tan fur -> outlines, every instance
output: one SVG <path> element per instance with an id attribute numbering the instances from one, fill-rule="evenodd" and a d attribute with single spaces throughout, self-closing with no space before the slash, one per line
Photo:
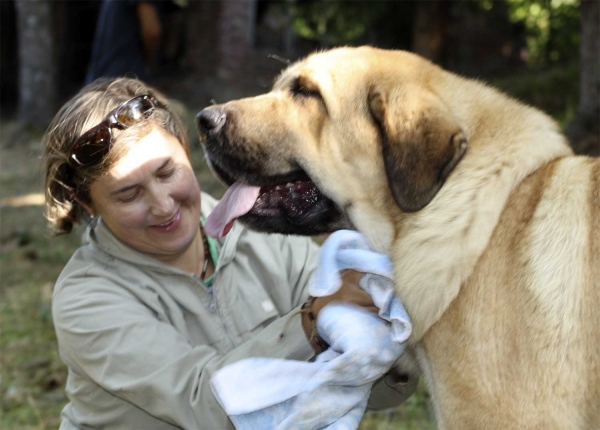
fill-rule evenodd
<path id="1" fill-rule="evenodd" d="M 374 248 L 390 255 L 395 264 L 397 290 L 414 322 L 412 341 L 432 394 L 439 429 L 600 429 L 600 160 L 574 156 L 554 122 L 540 111 L 520 104 L 484 84 L 453 75 L 412 54 L 368 48 L 339 49 L 314 55 L 288 68 L 267 95 L 226 104 L 230 120 L 236 121 L 236 133 L 253 144 L 252 152 L 269 155 L 268 167 L 275 173 L 286 170 L 295 159 L 324 193 L 346 210 L 357 229 L 365 234 Z M 322 98 L 290 96 L 290 84 L 299 77 L 320 92 Z M 398 207 L 406 202 L 420 200 L 427 204 L 410 214 Z M 435 184 L 439 172 L 447 161 L 451 172 L 445 183 Z M 463 158 L 458 149 L 464 136 L 468 146 Z M 381 156 L 386 144 L 391 148 Z"/>

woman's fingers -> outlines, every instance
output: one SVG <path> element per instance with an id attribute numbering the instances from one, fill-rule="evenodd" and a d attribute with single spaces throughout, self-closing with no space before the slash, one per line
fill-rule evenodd
<path id="1" fill-rule="evenodd" d="M 313 304 L 313 312 L 316 318 L 321 309 L 329 303 L 333 301 L 352 303 L 363 308 L 370 311 L 377 312 L 378 310 L 374 304 L 370 295 L 360 288 L 359 283 L 364 273 L 353 270 L 346 270 L 341 274 L 342 284 L 337 292 L 329 296 L 317 298 Z"/>

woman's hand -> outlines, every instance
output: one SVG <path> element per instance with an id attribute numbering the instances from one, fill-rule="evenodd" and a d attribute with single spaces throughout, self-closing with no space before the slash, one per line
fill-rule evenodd
<path id="1" fill-rule="evenodd" d="M 371 296 L 362 289 L 359 285 L 360 280 L 364 274 L 364 273 L 353 270 L 346 270 L 341 274 L 342 284 L 339 290 L 335 293 L 329 296 L 315 298 L 311 309 L 316 320 L 320 311 L 328 304 L 333 301 L 344 302 L 348 302 L 375 312 L 377 312 L 377 309 L 372 300 Z"/>
<path id="2" fill-rule="evenodd" d="M 364 273 L 351 270 L 346 270 L 341 274 L 342 284 L 339 290 L 335 293 L 329 296 L 315 298 L 309 310 L 314 318 L 313 322 L 309 317 L 307 312 L 302 313 L 302 325 L 306 335 L 316 353 L 321 353 L 323 348 L 313 338 L 312 333 L 320 312 L 324 307 L 332 301 L 351 303 L 377 313 L 377 308 L 374 304 L 369 294 L 360 288 L 359 283 Z"/>

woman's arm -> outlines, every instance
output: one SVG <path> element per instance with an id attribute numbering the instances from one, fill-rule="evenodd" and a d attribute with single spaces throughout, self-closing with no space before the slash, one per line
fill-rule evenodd
<path id="1" fill-rule="evenodd" d="M 312 351 L 306 340 L 300 324 L 300 315 L 293 312 L 275 321 L 253 338 L 223 356 L 208 345 L 192 346 L 172 325 L 157 318 L 156 314 L 125 289 L 117 287 L 105 279 L 89 278 L 83 282 L 62 285 L 54 300 L 53 311 L 56 330 L 63 360 L 78 373 L 85 376 L 104 390 L 140 408 L 152 416 L 179 427 L 211 430 L 230 428 L 229 419 L 216 401 L 209 386 L 211 375 L 221 367 L 248 357 L 258 356 L 306 360 L 312 356 Z M 286 328 L 283 339 L 278 335 Z M 95 283 L 91 289 L 86 283 Z"/>

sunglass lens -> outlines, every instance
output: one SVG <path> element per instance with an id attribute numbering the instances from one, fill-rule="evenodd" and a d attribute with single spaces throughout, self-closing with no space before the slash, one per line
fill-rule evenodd
<path id="1" fill-rule="evenodd" d="M 120 108 L 116 113 L 117 121 L 124 126 L 129 127 L 144 117 L 149 115 L 154 107 L 154 106 L 148 97 L 139 97 L 141 98 L 134 99 Z"/>
<path id="2" fill-rule="evenodd" d="M 101 128 L 90 134 L 86 140 L 77 144 L 73 149 L 72 153 L 76 160 L 81 165 L 88 165 L 96 163 L 102 159 L 109 151 L 111 140 L 111 132 L 106 128 Z"/>

